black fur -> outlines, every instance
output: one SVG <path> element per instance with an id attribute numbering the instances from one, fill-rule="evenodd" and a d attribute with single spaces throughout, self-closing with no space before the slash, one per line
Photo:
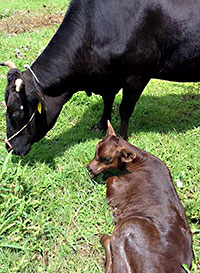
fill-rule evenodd
<path id="1" fill-rule="evenodd" d="M 35 86 L 35 79 L 29 70 L 22 72 L 28 104 L 29 113 L 33 112 L 33 97 L 30 92 L 40 92 L 44 98 L 44 102 L 47 108 L 45 126 L 34 125 L 35 119 L 31 124 L 29 128 L 12 140 L 13 152 L 20 155 L 28 153 L 31 144 L 40 139 L 52 128 L 59 114 L 64 103 L 69 100 L 74 93 L 80 90 L 85 90 L 87 94 L 96 93 L 102 95 L 104 102 L 104 111 L 101 119 L 97 125 L 97 128 L 105 130 L 107 126 L 107 119 L 111 120 L 111 112 L 114 99 L 119 90 L 123 87 L 123 98 L 120 107 L 120 114 L 121 122 L 119 132 L 126 139 L 128 134 L 128 122 L 136 103 L 149 80 L 154 78 L 177 81 L 200 81 L 200 33 L 199 29 L 200 21 L 199 13 L 200 7 L 200 2 L 196 0 L 186 1 L 150 0 L 73 0 L 58 30 L 44 51 L 35 61 L 31 67 L 40 82 L 39 86 Z M 7 136 L 12 135 L 15 131 L 9 119 L 7 119 Z M 8 81 L 7 93 L 9 93 L 8 89 L 13 88 L 13 83 Z M 29 144 L 26 149 L 24 142 Z"/>

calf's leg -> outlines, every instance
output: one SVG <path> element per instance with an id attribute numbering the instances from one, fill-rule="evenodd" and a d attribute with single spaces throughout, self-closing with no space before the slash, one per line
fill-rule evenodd
<path id="1" fill-rule="evenodd" d="M 111 236 L 109 235 L 104 235 L 101 239 L 101 243 L 103 246 L 105 250 L 106 254 L 106 266 L 105 273 L 113 273 L 112 268 L 112 257 L 110 244 Z"/>

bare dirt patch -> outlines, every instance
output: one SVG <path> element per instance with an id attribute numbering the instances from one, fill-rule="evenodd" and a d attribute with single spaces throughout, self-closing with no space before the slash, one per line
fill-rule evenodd
<path id="1" fill-rule="evenodd" d="M 64 16 L 64 11 L 62 12 L 57 12 L 53 14 L 43 13 L 41 14 L 29 11 L 18 11 L 17 13 L 13 15 L 0 20 L 0 28 L 1 32 L 8 34 L 14 34 L 12 33 L 18 34 L 26 32 L 30 32 L 35 30 L 40 27 L 48 27 L 53 25 L 60 24 Z"/>

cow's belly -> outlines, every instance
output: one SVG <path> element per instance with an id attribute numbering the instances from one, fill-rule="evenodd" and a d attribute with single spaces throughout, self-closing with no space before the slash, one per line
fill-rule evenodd
<path id="1" fill-rule="evenodd" d="M 185 82 L 200 81 L 200 48 L 196 47 L 195 46 L 195 45 L 188 44 L 183 47 L 178 49 L 171 54 L 171 55 L 167 57 L 162 59 L 158 70 L 158 71 L 155 77 L 158 78 L 166 80 L 175 81 Z"/>

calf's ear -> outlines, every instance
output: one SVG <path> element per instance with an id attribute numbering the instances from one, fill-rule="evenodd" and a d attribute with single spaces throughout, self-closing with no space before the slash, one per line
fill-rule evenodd
<path id="1" fill-rule="evenodd" d="M 127 152 L 125 148 L 122 148 L 120 152 L 120 157 L 122 162 L 127 163 L 131 162 L 136 158 L 136 154 L 132 152 L 128 151 Z"/>
<path id="2" fill-rule="evenodd" d="M 112 136 L 112 135 L 116 136 L 116 134 L 109 120 L 107 120 L 107 127 L 108 125 L 107 131 L 107 135 Z"/>

